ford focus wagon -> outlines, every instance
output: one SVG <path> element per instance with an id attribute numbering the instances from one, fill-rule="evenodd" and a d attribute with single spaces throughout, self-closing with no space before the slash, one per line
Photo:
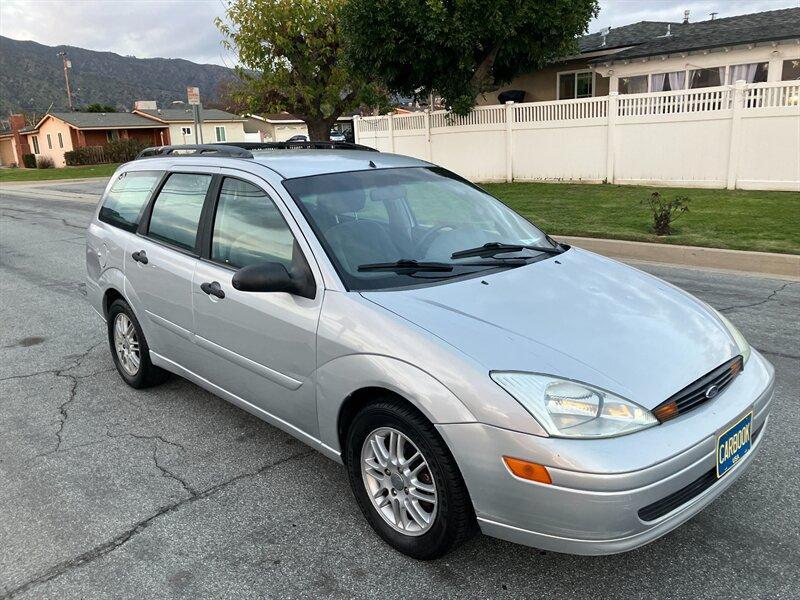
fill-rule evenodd
<path id="1" fill-rule="evenodd" d="M 346 144 L 308 143 L 155 147 L 119 169 L 110 181 L 87 232 L 88 297 L 107 325 L 111 354 L 123 381 L 136 388 L 159 384 L 171 373 L 185 378 L 283 430 L 345 466 L 356 501 L 376 533 L 397 550 L 423 560 L 443 555 L 477 532 L 544 549 L 581 555 L 623 552 L 655 540 L 702 510 L 747 470 L 762 443 L 774 386 L 774 369 L 722 314 L 690 295 L 639 270 L 556 241 L 477 186 L 434 164 Z"/>

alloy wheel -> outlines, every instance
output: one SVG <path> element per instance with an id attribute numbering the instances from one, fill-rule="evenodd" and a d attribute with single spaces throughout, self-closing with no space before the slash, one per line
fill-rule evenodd
<path id="1" fill-rule="evenodd" d="M 436 517 L 438 500 L 437 490 L 427 461 L 416 445 L 402 432 L 390 427 L 381 427 L 371 432 L 364 441 L 361 453 L 361 472 L 364 485 L 374 507 L 384 520 L 394 529 L 405 535 L 416 536 L 424 534 L 432 525 Z"/>
<path id="2" fill-rule="evenodd" d="M 135 328 L 130 318 L 124 313 L 118 313 L 114 322 L 114 342 L 116 354 L 120 364 L 126 373 L 133 377 L 139 372 L 141 358 L 138 339 Z"/>

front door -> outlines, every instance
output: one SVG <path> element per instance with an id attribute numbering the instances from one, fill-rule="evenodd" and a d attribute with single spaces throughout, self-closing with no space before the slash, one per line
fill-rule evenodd
<path id="1" fill-rule="evenodd" d="M 126 246 L 125 269 L 127 283 L 130 287 L 125 292 L 145 330 L 151 351 L 182 365 L 192 364 L 189 356 L 195 351 L 192 341 L 193 320 L 192 305 L 192 282 L 197 260 L 198 233 L 200 218 L 206 196 L 212 180 L 212 175 L 203 173 L 170 173 L 165 181 L 139 227 L 139 235 L 131 236 Z"/>
<path id="2" fill-rule="evenodd" d="M 310 299 L 282 292 L 262 293 L 237 291 L 231 284 L 233 273 L 241 267 L 264 262 L 279 262 L 292 272 L 302 261 L 307 264 L 304 252 L 276 204 L 255 179 L 247 180 L 236 177 L 223 177 L 210 228 L 206 260 L 199 260 L 195 269 L 192 288 L 196 342 L 209 356 L 206 378 L 272 416 L 313 437 L 317 437 L 316 398 L 313 376 L 316 366 L 316 333 L 323 293 L 319 274 L 315 273 L 317 284 L 316 298 Z"/>

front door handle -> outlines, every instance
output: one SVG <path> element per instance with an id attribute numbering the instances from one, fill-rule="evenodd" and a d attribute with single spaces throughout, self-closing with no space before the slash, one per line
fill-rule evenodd
<path id="1" fill-rule="evenodd" d="M 212 295 L 220 299 L 224 299 L 225 294 L 220 285 L 216 280 L 212 282 L 205 282 L 200 285 L 202 291 L 208 295 Z"/>
<path id="2" fill-rule="evenodd" d="M 134 252 L 131 254 L 133 260 L 142 264 L 148 264 L 148 259 L 145 250 L 142 250 Z"/>

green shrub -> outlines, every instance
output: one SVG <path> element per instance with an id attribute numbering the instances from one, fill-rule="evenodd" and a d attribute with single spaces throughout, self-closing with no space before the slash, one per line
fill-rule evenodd
<path id="1" fill-rule="evenodd" d="M 29 154 L 25 154 L 22 156 L 24 168 L 37 168 L 36 160 L 36 156 L 31 153 Z"/>
<path id="2" fill-rule="evenodd" d="M 119 139 L 108 142 L 105 146 L 94 146 L 77 148 L 72 151 L 65 152 L 65 156 L 66 164 L 70 166 L 89 165 L 96 164 L 126 162 L 134 159 L 148 144 L 132 139 Z"/>
<path id="3" fill-rule="evenodd" d="M 39 156 L 36 161 L 36 167 L 40 169 L 47 169 L 54 168 L 54 164 L 53 159 L 48 156 Z"/>

